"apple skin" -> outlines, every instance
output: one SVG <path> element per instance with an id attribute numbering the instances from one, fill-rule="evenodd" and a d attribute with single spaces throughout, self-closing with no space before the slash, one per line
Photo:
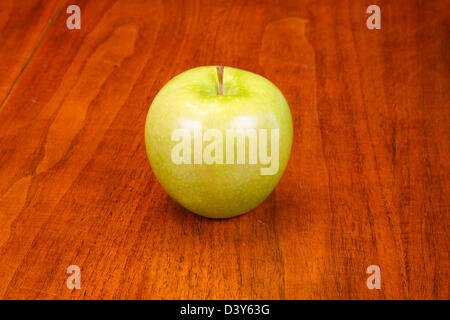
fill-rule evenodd
<path id="1" fill-rule="evenodd" d="M 218 79 L 216 66 L 204 66 L 185 71 L 172 79 L 162 88 L 153 100 L 146 119 L 145 130 L 145 141 L 147 154 L 153 171 L 157 179 L 170 196 L 187 209 L 199 215 L 210 218 L 228 218 L 240 215 L 253 209 L 266 199 L 278 183 L 287 165 L 291 150 L 293 134 L 292 118 L 288 104 L 280 90 L 267 79 L 254 73 L 230 67 L 224 67 L 223 83 L 224 95 L 218 95 Z M 201 120 L 203 131 L 211 128 L 218 129 L 223 132 L 227 129 L 238 126 L 257 129 L 279 129 L 279 168 L 277 173 L 272 175 L 260 175 L 260 168 L 268 165 L 256 164 L 233 164 L 174 164 L 171 158 L 171 150 L 177 142 L 171 140 L 172 131 L 185 127 L 191 130 L 190 123 Z M 245 149 L 248 159 L 248 142 Z M 208 144 L 203 141 L 203 148 Z"/>

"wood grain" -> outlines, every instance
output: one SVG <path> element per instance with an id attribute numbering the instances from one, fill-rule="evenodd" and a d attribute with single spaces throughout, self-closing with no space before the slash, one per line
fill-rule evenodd
<path id="1" fill-rule="evenodd" d="M 2 62 L 0 66 L 0 108 L 3 106 L 8 96 L 17 82 L 22 72 L 26 67 L 45 34 L 52 21 L 61 8 L 58 4 L 58 0 L 50 0 L 48 1 L 3 1 L 0 5 L 0 61 Z"/>
<path id="2" fill-rule="evenodd" d="M 0 296 L 4 299 L 208 299 L 449 299 L 449 284 L 450 72 L 448 7 L 445 1 L 380 1 L 382 30 L 367 30 L 367 1 L 113 1 L 29 1 L 0 2 L 1 57 L 0 80 L 0 239 Z M 295 127 L 293 151 L 286 173 L 272 195 L 260 207 L 238 218 L 216 221 L 194 216 L 170 199 L 153 176 L 145 152 L 143 131 L 146 113 L 155 94 L 173 76 L 191 67 L 216 64 L 234 66 L 264 75 L 279 86 L 291 106 Z M 81 6 L 82 30 L 67 30 L 65 8 L 70 4 Z M 73 291 L 66 288 L 67 266 L 80 265 L 82 272 L 82 288 Z M 373 263 L 381 267 L 382 290 L 368 290 L 366 268 Z"/>

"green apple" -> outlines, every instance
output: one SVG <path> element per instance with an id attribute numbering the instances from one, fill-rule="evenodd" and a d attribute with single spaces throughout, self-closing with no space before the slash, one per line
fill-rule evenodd
<path id="1" fill-rule="evenodd" d="M 203 66 L 186 71 L 176 76 L 165 85 L 154 98 L 146 119 L 145 132 L 146 151 L 154 174 L 168 194 L 185 208 L 199 215 L 211 218 L 228 218 L 248 212 L 264 201 L 277 185 L 286 167 L 291 151 L 293 132 L 292 118 L 288 104 L 280 90 L 266 78 L 250 72 L 230 67 Z"/>

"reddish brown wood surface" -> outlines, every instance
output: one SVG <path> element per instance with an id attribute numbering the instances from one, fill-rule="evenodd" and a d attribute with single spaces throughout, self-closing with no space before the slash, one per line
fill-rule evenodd
<path id="1" fill-rule="evenodd" d="M 92 298 L 155 299 L 165 298 L 360 299 L 449 299 L 450 97 L 449 10 L 447 1 L 380 1 L 382 30 L 368 30 L 366 25 L 368 1 L 105 1 L 28 1 L 0 1 L 0 247 L 0 297 L 4 299 L 88 299 Z M 293 151 L 286 173 L 272 195 L 259 208 L 235 219 L 215 221 L 193 215 L 172 201 L 156 181 L 146 157 L 143 132 L 146 113 L 155 94 L 174 75 L 191 67 L 214 64 L 229 65 L 262 74 L 280 87 L 291 106 L 295 128 Z M 67 30 L 67 5 L 79 4 L 82 16 L 81 30 Z M 66 286 L 68 265 L 81 266 L 82 289 L 70 291 Z M 381 290 L 368 290 L 366 268 L 373 264 L 381 266 Z"/>

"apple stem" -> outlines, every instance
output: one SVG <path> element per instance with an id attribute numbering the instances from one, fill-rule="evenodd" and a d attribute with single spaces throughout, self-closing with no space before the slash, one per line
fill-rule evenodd
<path id="1" fill-rule="evenodd" d="M 219 95 L 223 95 L 223 78 L 224 66 L 219 66 L 217 67 L 218 81 L 218 87 Z"/>

